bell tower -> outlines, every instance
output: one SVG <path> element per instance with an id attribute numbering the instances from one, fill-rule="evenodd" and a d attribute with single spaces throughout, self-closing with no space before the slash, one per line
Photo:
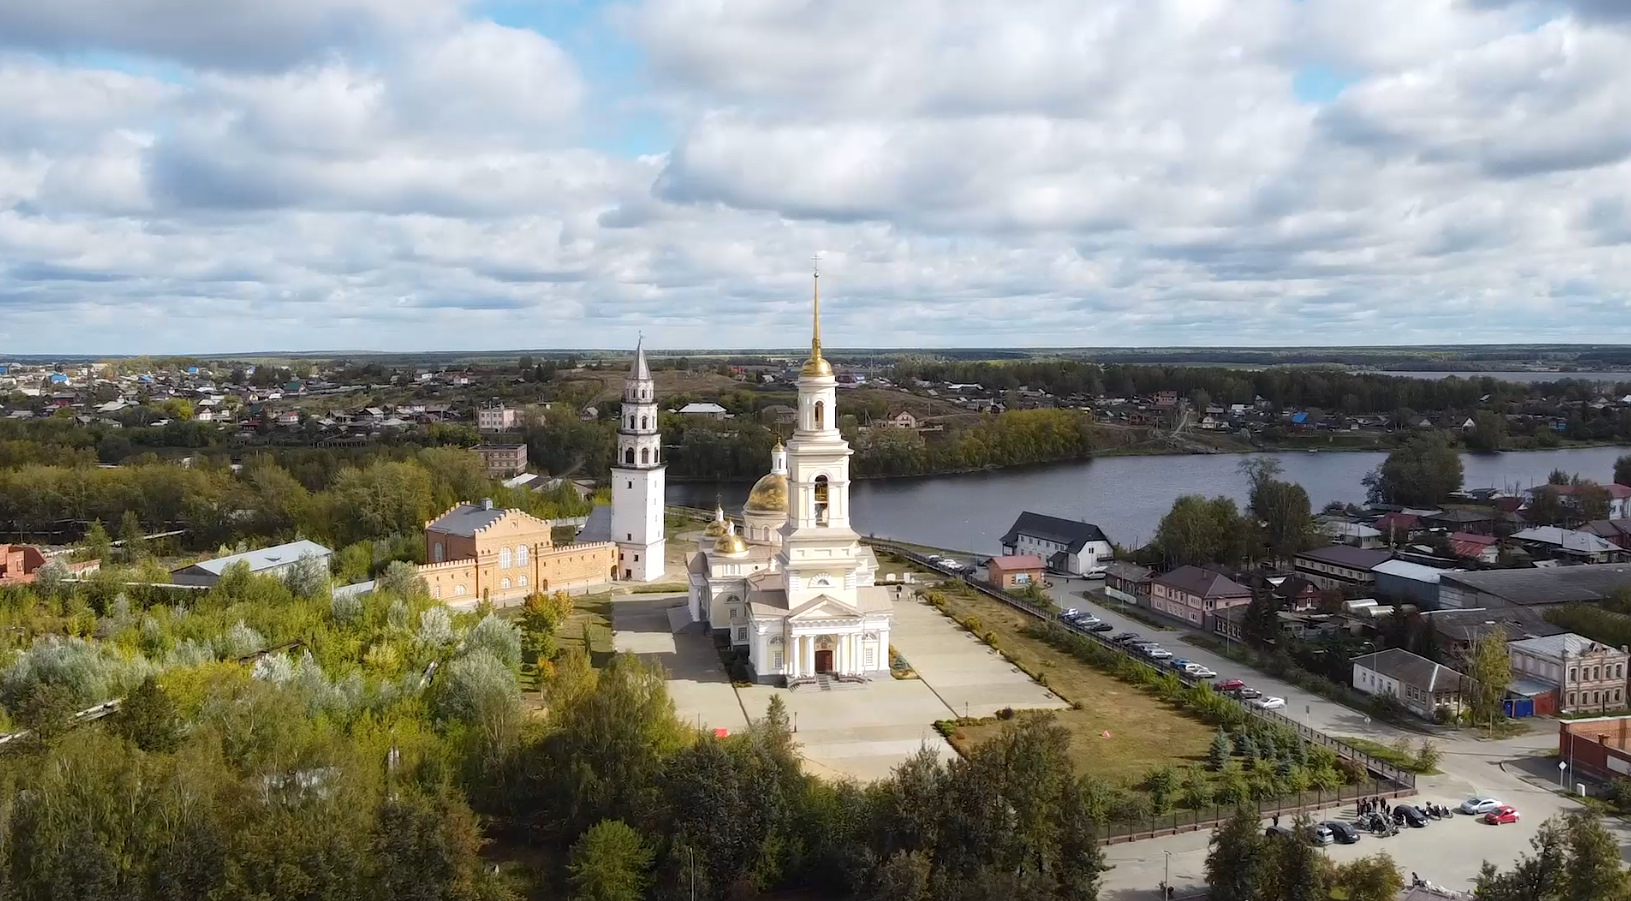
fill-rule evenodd
<path id="1" fill-rule="evenodd" d="M 788 605 L 791 610 L 822 594 L 853 606 L 857 601 L 857 570 L 860 566 L 858 535 L 851 529 L 849 503 L 849 457 L 853 452 L 837 428 L 836 381 L 831 365 L 822 357 L 820 327 L 819 270 L 814 273 L 812 351 L 799 374 L 797 427 L 786 447 L 789 504 L 778 561 L 785 575 Z"/>
<path id="2" fill-rule="evenodd" d="M 611 471 L 612 487 L 611 537 L 618 546 L 617 574 L 619 579 L 631 581 L 653 581 L 663 577 L 666 546 L 664 531 L 665 477 L 666 464 L 662 458 L 655 387 L 643 349 L 643 337 L 625 383 L 619 420 L 617 458 Z"/>

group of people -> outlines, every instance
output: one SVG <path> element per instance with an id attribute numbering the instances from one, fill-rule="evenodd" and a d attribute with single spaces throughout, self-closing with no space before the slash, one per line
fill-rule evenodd
<path id="1" fill-rule="evenodd" d="M 1386 800 L 1379 797 L 1363 798 L 1356 803 L 1356 813 L 1359 818 L 1371 813 L 1378 813 L 1385 817 L 1391 817 L 1393 808 L 1387 804 Z"/>

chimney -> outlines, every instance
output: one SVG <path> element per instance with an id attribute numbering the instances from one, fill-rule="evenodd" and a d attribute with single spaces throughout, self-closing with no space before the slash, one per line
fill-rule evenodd
<path id="1" fill-rule="evenodd" d="M 481 502 L 481 509 L 485 511 L 489 511 L 493 509 L 493 502 L 491 498 L 483 498 Z"/>

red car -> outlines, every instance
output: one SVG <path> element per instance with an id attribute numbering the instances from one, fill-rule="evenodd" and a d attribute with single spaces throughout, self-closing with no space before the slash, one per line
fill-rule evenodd
<path id="1" fill-rule="evenodd" d="M 1511 806 L 1502 806 L 1483 816 L 1485 822 L 1492 825 L 1498 825 L 1508 823 L 1517 823 L 1519 819 L 1519 812 Z"/>
<path id="2" fill-rule="evenodd" d="M 1231 679 L 1216 683 L 1213 686 L 1216 691 L 1225 692 L 1235 691 L 1245 687 L 1245 683 L 1241 680 L 1237 679 Z"/>

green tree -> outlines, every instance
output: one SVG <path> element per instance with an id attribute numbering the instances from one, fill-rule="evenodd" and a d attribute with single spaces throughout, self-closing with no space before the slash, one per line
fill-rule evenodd
<path id="1" fill-rule="evenodd" d="M 1617 484 L 1631 486 L 1631 453 L 1617 457 L 1613 467 L 1613 482 Z"/>
<path id="2" fill-rule="evenodd" d="M 126 561 L 135 561 L 141 559 L 146 553 L 146 540 L 141 521 L 134 510 L 126 510 L 121 519 L 119 534 L 123 556 Z"/>
<path id="3" fill-rule="evenodd" d="M 1466 651 L 1465 658 L 1463 695 L 1476 722 L 1491 722 L 1503 716 L 1502 702 L 1511 679 L 1511 665 L 1504 635 L 1497 632 L 1480 638 Z"/>
<path id="4" fill-rule="evenodd" d="M 637 830 L 620 820 L 602 820 L 583 834 L 571 847 L 568 868 L 573 901 L 642 901 L 651 880 L 650 872 L 654 856 L 652 845 Z"/>
<path id="5" fill-rule="evenodd" d="M 85 559 L 96 560 L 107 562 L 111 561 L 111 539 L 100 519 L 94 519 L 88 528 L 84 538 L 84 553 Z"/>
<path id="6" fill-rule="evenodd" d="M 872 901 L 927 901 L 931 898 L 930 891 L 931 858 L 922 851 L 897 851 L 883 862 L 876 870 L 868 897 Z"/>
<path id="7" fill-rule="evenodd" d="M 1207 499 L 1198 495 L 1185 495 L 1178 498 L 1160 522 L 1153 544 L 1164 559 L 1173 566 L 1211 563 L 1231 565 L 1239 562 L 1242 552 L 1243 521 L 1233 500 L 1225 497 Z"/>
<path id="8" fill-rule="evenodd" d="M 1221 771 L 1229 761 L 1233 750 L 1233 745 L 1225 731 L 1220 727 L 1213 740 L 1208 753 L 1208 762 L 1214 771 Z"/>
<path id="9" fill-rule="evenodd" d="M 1479 411 L 1474 416 L 1474 429 L 1463 437 L 1469 449 L 1488 453 L 1499 451 L 1506 437 L 1506 423 L 1504 417 L 1491 411 Z"/>
<path id="10" fill-rule="evenodd" d="M 153 676 L 149 676 L 123 700 L 118 713 L 112 720 L 111 727 L 114 732 L 146 752 L 169 753 L 178 749 L 182 739 L 181 724 L 174 704 Z"/>
<path id="11" fill-rule="evenodd" d="M 1379 853 L 1336 866 L 1332 871 L 1331 880 L 1332 886 L 1345 892 L 1348 901 L 1394 901 L 1405 884 L 1404 877 L 1391 857 L 1385 853 Z"/>
<path id="12" fill-rule="evenodd" d="M 1279 901 L 1329 901 L 1327 862 L 1316 849 L 1302 838 L 1313 829 L 1313 819 L 1305 814 L 1297 818 L 1292 827 L 1293 836 L 1270 839 L 1263 844 L 1263 859 L 1255 875 L 1258 897 L 1275 899 Z"/>
<path id="13" fill-rule="evenodd" d="M 375 901 L 485 901 L 495 895 L 487 887 L 479 852 L 484 841 L 478 824 L 463 799 L 445 793 L 432 796 L 415 790 L 397 794 L 380 805 L 372 835 L 367 882 Z"/>
<path id="14" fill-rule="evenodd" d="M 1366 477 L 1365 482 L 1372 501 L 1390 504 L 1413 505 L 1433 505 L 1442 503 L 1462 486 L 1463 472 L 1462 462 L 1450 438 L 1442 433 L 1434 432 L 1411 436 L 1387 457 L 1380 468 Z"/>
<path id="15" fill-rule="evenodd" d="M 1260 822 L 1253 812 L 1241 806 L 1232 817 L 1213 831 L 1205 864 L 1206 879 L 1212 901 L 1254 901 L 1258 896 L 1259 871 L 1264 855 L 1265 838 Z"/>
<path id="16" fill-rule="evenodd" d="M 1606 901 L 1625 901 L 1631 897 L 1631 875 L 1624 870 L 1616 837 L 1605 828 L 1600 818 L 1592 811 L 1576 809 L 1566 813 L 1563 825 L 1564 839 L 1568 855 L 1568 864 L 1565 870 L 1562 898 L 1571 899 L 1591 898 Z"/>
<path id="17" fill-rule="evenodd" d="M 1555 486 L 1549 484 L 1533 488 L 1529 505 L 1525 515 L 1531 523 L 1542 525 L 1556 525 L 1568 521 L 1570 514 L 1563 503 L 1562 498 Z"/>
<path id="18" fill-rule="evenodd" d="M 380 575 L 376 581 L 376 591 L 399 598 L 409 598 L 422 597 L 428 594 L 428 586 L 412 564 L 393 560 Z"/>
<path id="19" fill-rule="evenodd" d="M 1242 623 L 1242 634 L 1247 641 L 1260 647 L 1276 643 L 1280 635 L 1279 606 L 1271 591 L 1264 586 L 1253 591 L 1253 596 L 1246 609 Z"/>
<path id="20" fill-rule="evenodd" d="M 1274 560 L 1285 560 L 1310 546 L 1314 532 L 1311 505 L 1307 492 L 1300 485 L 1278 480 L 1283 465 L 1276 459 L 1267 456 L 1243 459 L 1238 469 L 1249 479 L 1247 517 Z"/>
<path id="21" fill-rule="evenodd" d="M 1608 489 L 1597 483 L 1589 480 L 1582 480 L 1575 488 L 1573 497 L 1576 516 L 1579 521 L 1594 521 L 1608 518 L 1612 498 Z"/>

